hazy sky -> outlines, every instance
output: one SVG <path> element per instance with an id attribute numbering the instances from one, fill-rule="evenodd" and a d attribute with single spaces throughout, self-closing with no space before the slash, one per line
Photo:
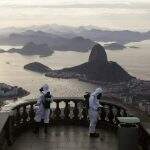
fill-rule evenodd
<path id="1" fill-rule="evenodd" d="M 79 26 L 82 25 L 93 25 L 101 27 L 110 28 L 123 29 L 141 30 L 146 29 L 146 30 L 150 29 L 150 0 L 4 0 L 0 2 L 0 28 L 13 26 L 17 27 L 22 26 L 20 27 L 27 26 L 36 25 L 51 24 L 55 23 L 65 25 Z"/>

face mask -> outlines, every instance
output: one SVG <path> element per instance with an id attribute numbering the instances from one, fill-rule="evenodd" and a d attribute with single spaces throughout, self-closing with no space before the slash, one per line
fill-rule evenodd
<path id="1" fill-rule="evenodd" d="M 39 91 L 42 92 L 43 92 L 43 88 L 40 88 Z"/>
<path id="2" fill-rule="evenodd" d="M 47 92 L 45 95 L 46 98 L 51 98 L 51 96 L 50 92 Z"/>
<path id="3" fill-rule="evenodd" d="M 99 99 L 103 96 L 102 95 L 101 93 L 97 95 L 97 99 Z"/>

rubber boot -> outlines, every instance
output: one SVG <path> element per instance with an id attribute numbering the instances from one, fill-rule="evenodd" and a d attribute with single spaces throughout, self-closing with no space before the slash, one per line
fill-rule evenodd
<path id="1" fill-rule="evenodd" d="M 44 133 L 47 134 L 48 130 L 47 132 L 48 128 L 47 130 L 48 126 L 48 123 L 44 123 Z"/>
<path id="2" fill-rule="evenodd" d="M 99 133 L 90 133 L 90 137 L 99 137 Z"/>
<path id="3" fill-rule="evenodd" d="M 39 130 L 40 124 L 39 122 L 35 122 L 35 127 L 33 132 L 38 135 L 39 134 Z"/>

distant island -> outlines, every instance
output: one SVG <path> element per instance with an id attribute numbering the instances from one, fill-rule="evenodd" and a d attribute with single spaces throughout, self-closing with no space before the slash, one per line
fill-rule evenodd
<path id="1" fill-rule="evenodd" d="M 51 55 L 52 55 L 52 54 L 54 51 L 50 49 L 48 45 L 46 44 L 39 44 L 39 45 L 32 42 L 30 42 L 26 44 L 22 47 L 24 48 L 18 49 L 13 48 L 7 51 L 10 53 L 19 53 L 23 55 L 40 55 L 41 57 L 45 57 Z"/>
<path id="2" fill-rule="evenodd" d="M 4 53 L 5 51 L 6 50 L 0 49 L 0 53 Z"/>
<path id="3" fill-rule="evenodd" d="M 134 46 L 129 46 L 129 48 L 138 49 L 140 47 Z"/>
<path id="4" fill-rule="evenodd" d="M 29 92 L 20 87 L 16 86 L 11 86 L 4 83 L 0 83 L 0 98 L 1 100 L 16 99 L 17 98 L 26 96 L 30 94 Z"/>
<path id="5" fill-rule="evenodd" d="M 104 48 L 108 50 L 122 50 L 126 48 L 127 47 L 123 45 L 118 43 L 111 43 L 109 44 L 104 44 Z"/>
<path id="6" fill-rule="evenodd" d="M 24 66 L 24 70 L 25 69 L 33 71 L 40 73 L 45 73 L 50 71 L 52 70 L 48 67 L 38 62 L 35 62 L 28 64 Z"/>
<path id="7" fill-rule="evenodd" d="M 77 78 L 81 80 L 86 81 L 108 82 L 119 82 L 128 81 L 134 78 L 130 75 L 120 66 L 115 62 L 109 62 L 107 59 L 107 55 L 104 48 L 100 44 L 96 44 L 92 49 L 88 62 L 84 63 L 80 65 L 68 68 L 66 68 L 59 70 L 53 70 L 49 68 L 45 70 L 45 74 L 47 77 L 62 78 Z M 37 66 L 35 68 L 35 63 L 37 65 L 38 64 L 39 70 L 41 70 L 45 68 L 45 65 L 44 67 L 40 64 L 34 62 L 34 63 L 28 64 L 24 66 L 25 69 L 29 69 L 33 71 L 35 71 L 35 69 Z M 46 71 L 48 70 L 49 70 L 48 72 Z M 30 69 L 29 67 L 30 65 Z M 42 72 L 43 74 L 43 71 Z"/>

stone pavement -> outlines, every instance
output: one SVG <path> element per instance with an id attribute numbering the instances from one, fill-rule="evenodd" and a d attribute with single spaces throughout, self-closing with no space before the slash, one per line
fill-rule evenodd
<path id="1" fill-rule="evenodd" d="M 8 150 L 117 150 L 117 144 L 118 140 L 115 134 L 111 131 L 103 130 L 99 130 L 100 134 L 100 137 L 98 138 L 90 138 L 88 135 L 88 128 L 84 127 L 74 126 L 57 126 L 55 127 L 49 127 L 48 134 L 46 135 L 44 134 L 43 129 L 40 129 L 40 133 L 39 136 L 34 135 L 31 130 L 21 134 L 17 139 L 13 145 L 8 148 Z"/>

